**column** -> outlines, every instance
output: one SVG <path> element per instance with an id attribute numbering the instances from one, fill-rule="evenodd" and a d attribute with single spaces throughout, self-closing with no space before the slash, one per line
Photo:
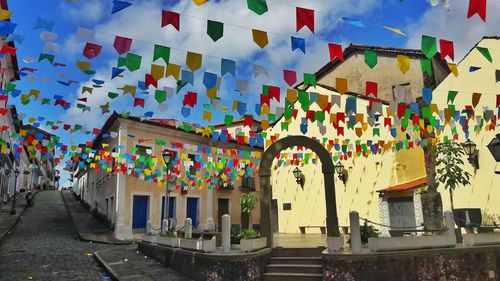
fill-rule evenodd
<path id="1" fill-rule="evenodd" d="M 270 171 L 265 172 L 261 170 L 259 173 L 260 183 L 260 191 L 261 195 L 259 199 L 260 203 L 260 221 L 261 235 L 267 238 L 267 247 L 272 248 L 273 246 L 273 235 L 271 223 L 271 208 L 270 210 L 271 202 L 271 189 L 272 187 L 270 183 Z"/>
<path id="2" fill-rule="evenodd" d="M 207 196 L 207 219 L 206 223 L 208 231 L 209 230 L 215 230 L 215 224 L 213 216 L 214 209 L 213 206 L 213 201 L 214 193 L 213 188 L 210 189 L 206 188 Z"/>
<path id="3" fill-rule="evenodd" d="M 127 225 L 125 222 L 126 211 L 125 207 L 127 203 L 125 200 L 126 184 L 126 179 L 127 175 L 121 172 L 117 174 L 117 181 L 115 201 L 115 236 L 119 239 L 128 239 L 132 238 L 132 231 L 130 223 Z M 119 147 L 124 147 L 118 149 L 118 153 L 123 154 L 127 152 L 127 137 L 128 133 L 126 124 L 120 124 L 118 135 L 118 143 Z"/>

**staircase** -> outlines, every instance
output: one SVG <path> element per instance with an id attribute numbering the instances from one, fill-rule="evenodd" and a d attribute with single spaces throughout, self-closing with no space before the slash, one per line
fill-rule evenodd
<path id="1" fill-rule="evenodd" d="M 322 272 L 321 253 L 326 247 L 319 247 L 317 248 L 276 248 L 272 249 L 272 255 L 270 263 L 267 266 L 264 275 L 264 281 L 322 281 Z"/>

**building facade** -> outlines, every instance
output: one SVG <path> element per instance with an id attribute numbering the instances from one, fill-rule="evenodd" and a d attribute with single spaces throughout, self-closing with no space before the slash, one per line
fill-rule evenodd
<path id="1" fill-rule="evenodd" d="M 230 215 L 232 224 L 240 224 L 241 214 L 239 200 L 242 191 L 254 189 L 259 192 L 258 182 L 253 186 L 242 186 L 245 170 L 255 169 L 262 149 L 254 148 L 231 141 L 223 142 L 180 129 L 174 120 L 141 120 L 135 117 L 124 118 L 115 112 L 107 121 L 87 154 L 96 153 L 103 158 L 113 156 L 115 162 L 114 167 L 98 168 L 94 165 L 81 165 L 75 169 L 73 188 L 89 208 L 107 220 L 114 229 L 116 237 L 120 239 L 131 239 L 145 231 L 147 221 L 151 221 L 153 229 L 159 229 L 164 215 L 166 186 L 163 181 L 151 180 L 148 174 L 163 168 L 162 153 L 170 151 L 175 157 L 168 181 L 171 189 L 169 203 L 169 217 L 177 230 L 182 227 L 186 218 L 190 217 L 196 230 L 215 230 L 220 223 L 221 216 L 226 213 Z M 251 215 L 251 223 L 258 224 L 260 219 L 258 205 Z M 227 174 L 215 172 L 214 166 L 225 167 L 233 171 Z M 216 184 L 209 184 L 208 181 L 220 181 Z M 257 174 L 253 172 L 249 175 L 253 177 Z M 146 159 L 154 159 L 152 163 Z M 155 141 L 160 139 L 164 142 Z"/>

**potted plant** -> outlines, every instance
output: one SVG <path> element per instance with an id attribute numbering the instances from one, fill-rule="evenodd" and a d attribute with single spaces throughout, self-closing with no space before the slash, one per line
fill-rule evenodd
<path id="1" fill-rule="evenodd" d="M 365 221 L 363 225 L 360 228 L 360 233 L 362 246 L 365 247 L 368 243 L 368 238 L 378 238 L 380 234 L 379 230 L 374 228 L 372 225 L 369 226 L 366 221 Z M 349 245 L 350 247 L 351 243 L 351 238 L 349 238 L 347 242 Z"/>
<path id="2" fill-rule="evenodd" d="M 198 238 L 180 238 L 179 245 L 182 248 L 198 251 L 209 252 L 214 252 L 216 248 L 216 237 L 212 235 L 211 234 L 211 238 L 207 239 L 209 237 L 204 237 L 204 235 L 202 235 Z"/>
<path id="3" fill-rule="evenodd" d="M 165 245 L 173 247 L 180 247 L 180 240 L 175 234 L 173 231 L 167 231 L 166 233 L 162 234 L 160 234 L 157 238 L 157 243 L 163 245 Z"/>
<path id="4" fill-rule="evenodd" d="M 158 243 L 157 242 L 157 235 L 151 232 L 148 232 L 144 234 L 141 239 L 142 241 L 147 242 L 154 244 Z"/>
<path id="5" fill-rule="evenodd" d="M 246 193 L 242 193 L 241 198 L 240 196 L 241 213 L 241 217 L 242 229 L 246 229 L 250 228 L 250 215 L 251 211 L 255 208 L 256 204 L 258 201 L 258 199 L 254 192 L 250 192 Z"/>
<path id="6" fill-rule="evenodd" d="M 241 233 L 237 232 L 232 232 L 230 237 L 231 243 L 231 248 L 237 250 L 241 249 L 240 248 L 240 241 L 242 237 L 241 238 Z"/>
<path id="7" fill-rule="evenodd" d="M 261 237 L 259 232 L 256 231 L 252 229 L 245 229 L 247 230 L 243 230 L 240 234 L 241 239 L 240 242 L 240 249 L 244 252 L 250 252 L 261 249 L 266 247 L 267 243 L 267 239 L 265 237 Z"/>

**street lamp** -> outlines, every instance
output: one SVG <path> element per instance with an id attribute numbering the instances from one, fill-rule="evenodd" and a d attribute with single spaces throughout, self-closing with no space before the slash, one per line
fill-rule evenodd
<path id="1" fill-rule="evenodd" d="M 296 180 L 296 183 L 301 185 L 302 190 L 304 187 L 304 176 L 301 170 L 297 167 L 293 170 L 293 174 Z"/>
<path id="2" fill-rule="evenodd" d="M 339 179 L 345 184 L 347 179 L 346 178 L 344 166 L 340 161 L 334 166 L 335 171 L 339 174 L 338 175 Z"/>
<path id="3" fill-rule="evenodd" d="M 500 134 L 497 134 L 495 137 L 487 146 L 490 152 L 494 158 L 496 162 L 500 162 Z M 496 174 L 500 174 L 500 171 L 495 171 Z"/>
<path id="4" fill-rule="evenodd" d="M 478 153 L 476 153 L 476 149 L 477 145 L 469 139 L 462 144 L 466 154 L 469 158 L 468 159 L 469 163 L 476 169 L 479 169 L 478 157 Z"/>
<path id="5" fill-rule="evenodd" d="M 162 224 L 162 233 L 165 233 L 164 234 L 168 231 L 169 225 L 168 227 L 169 211 L 169 204 L 170 190 L 168 185 L 169 167 L 171 161 L 172 155 L 172 151 L 167 150 L 163 150 L 162 156 L 164 163 L 166 167 L 166 177 L 165 184 L 166 188 L 165 195 L 165 206 L 163 216 L 164 218 Z"/>
<path id="6" fill-rule="evenodd" d="M 19 169 L 15 168 L 14 173 L 15 177 L 14 188 L 14 192 L 12 208 L 10 212 L 11 215 L 15 215 L 16 213 L 15 205 L 16 201 L 16 195 L 17 183 L 17 179 L 20 173 Z"/>

